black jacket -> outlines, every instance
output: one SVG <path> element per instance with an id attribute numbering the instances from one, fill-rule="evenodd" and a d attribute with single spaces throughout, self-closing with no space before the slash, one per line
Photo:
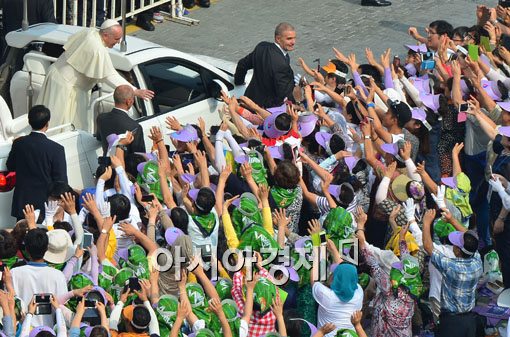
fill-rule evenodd
<path id="1" fill-rule="evenodd" d="M 29 25 L 46 22 L 56 23 L 54 9 L 53 0 L 28 0 L 28 6 L 27 8 Z M 3 30 L 4 34 L 21 28 L 23 16 L 23 0 L 3 0 Z"/>
<path id="2" fill-rule="evenodd" d="M 253 76 L 251 81 L 246 90 L 245 95 L 264 108 L 268 108 L 282 105 L 285 97 L 293 101 L 294 75 L 292 68 L 281 50 L 273 42 L 261 42 L 255 47 L 254 51 L 239 61 L 237 65 L 234 79 L 236 85 L 240 85 L 244 83 L 245 77 L 248 70 L 253 69 Z"/>
<path id="3" fill-rule="evenodd" d="M 134 133 L 134 140 L 128 147 L 128 153 L 139 152 L 145 152 L 145 147 L 143 131 L 142 127 L 122 110 L 115 108 L 113 108 L 111 112 L 103 113 L 98 115 L 96 120 L 97 130 L 96 138 L 102 142 L 103 152 L 105 155 L 108 147 L 106 138 L 111 134 L 121 134 L 127 131 L 132 131 L 136 129 Z"/>
<path id="4" fill-rule="evenodd" d="M 59 181 L 67 182 L 66 161 L 64 147 L 49 139 L 43 133 L 33 132 L 28 135 L 17 139 L 14 141 L 6 163 L 8 170 L 16 172 L 16 183 L 13 198 L 11 215 L 19 219 L 23 217 L 23 209 L 26 204 L 32 204 L 34 208 L 44 211 L 44 204 L 47 200 L 49 187 L 52 182 Z"/>

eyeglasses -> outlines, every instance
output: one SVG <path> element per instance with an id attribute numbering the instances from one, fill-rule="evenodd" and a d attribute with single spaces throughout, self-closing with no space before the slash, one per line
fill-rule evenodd
<path id="1" fill-rule="evenodd" d="M 433 31 L 429 28 L 426 28 L 426 31 L 429 36 L 432 35 L 439 35 L 439 33 Z"/>

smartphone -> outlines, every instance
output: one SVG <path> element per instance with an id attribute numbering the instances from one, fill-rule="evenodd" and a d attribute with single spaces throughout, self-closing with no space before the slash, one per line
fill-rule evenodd
<path id="1" fill-rule="evenodd" d="M 93 242 L 93 234 L 85 232 L 84 234 L 82 243 L 81 248 L 84 249 L 91 247 Z"/>
<path id="2" fill-rule="evenodd" d="M 327 232 L 323 231 L 319 233 L 320 237 L 320 241 L 321 245 L 325 245 L 327 244 L 327 240 L 326 233 Z"/>
<path id="3" fill-rule="evenodd" d="M 35 303 L 38 304 L 47 304 L 51 303 L 51 297 L 52 295 L 48 293 L 42 293 L 40 294 L 35 294 Z"/>
<path id="4" fill-rule="evenodd" d="M 143 195 L 141 199 L 143 203 L 144 202 L 152 202 L 154 200 L 154 196 L 149 194 L 150 195 Z"/>
<path id="5" fill-rule="evenodd" d="M 86 299 L 84 303 L 86 308 L 95 308 L 97 303 L 97 301 L 95 300 L 90 300 Z"/>
<path id="6" fill-rule="evenodd" d="M 510 1 L 508 0 L 499 0 L 498 5 L 499 5 L 506 8 L 510 7 Z"/>
<path id="7" fill-rule="evenodd" d="M 298 146 L 294 146 L 292 149 L 293 153 L 294 161 L 297 162 L 300 160 L 300 151 Z"/>
<path id="8" fill-rule="evenodd" d="M 344 92 L 346 97 L 347 96 L 350 95 L 352 91 L 352 87 L 350 86 L 345 86 Z"/>
<path id="9" fill-rule="evenodd" d="M 47 315 L 52 313 L 51 301 L 51 297 L 52 295 L 48 293 L 42 293 L 40 294 L 35 294 L 35 300 L 36 306 L 35 315 Z"/>
<path id="10" fill-rule="evenodd" d="M 428 61 L 433 60 L 434 57 L 433 53 L 429 52 L 425 52 L 427 53 L 422 53 L 421 56 L 422 62 L 424 61 Z"/>
<path id="11" fill-rule="evenodd" d="M 501 46 L 502 46 L 506 48 L 508 50 L 510 50 L 510 35 L 503 34 L 501 37 L 500 47 Z"/>
<path id="12" fill-rule="evenodd" d="M 401 61 L 399 56 L 397 55 L 395 55 L 393 59 L 393 65 L 395 69 L 399 68 L 401 65 Z"/>
<path id="13" fill-rule="evenodd" d="M 98 165 L 107 166 L 111 166 L 111 158 L 107 156 L 101 156 L 99 157 L 98 158 Z"/>
<path id="14" fill-rule="evenodd" d="M 137 291 L 141 290 L 141 285 L 140 287 L 139 281 L 137 277 L 130 277 L 128 282 L 128 286 L 131 291 Z"/>
<path id="15" fill-rule="evenodd" d="M 200 247 L 201 251 L 201 257 L 204 263 L 210 263 L 212 254 L 211 245 L 204 245 Z"/>
<path id="16" fill-rule="evenodd" d="M 467 103 L 461 103 L 463 104 L 459 104 L 459 113 L 462 112 L 467 112 L 469 108 L 469 104 Z"/>

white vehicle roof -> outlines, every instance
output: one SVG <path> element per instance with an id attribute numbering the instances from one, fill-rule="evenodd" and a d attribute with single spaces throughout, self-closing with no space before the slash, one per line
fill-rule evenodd
<path id="1" fill-rule="evenodd" d="M 117 44 L 114 48 L 110 49 L 110 55 L 113 63 L 116 68 L 123 71 L 131 71 L 135 65 L 163 57 L 173 57 L 186 59 L 218 73 L 218 69 L 213 70 L 209 64 L 200 59 L 185 53 L 172 49 L 164 47 L 154 43 L 131 36 L 126 36 L 127 50 L 124 54 L 120 50 L 120 44 Z M 11 32 L 6 35 L 6 41 L 9 46 L 16 48 L 22 48 L 33 42 L 46 42 L 60 45 L 64 45 L 70 36 L 84 29 L 91 29 L 86 27 L 46 23 L 31 25 L 27 31 L 18 30 Z M 229 79 L 230 76 L 220 70 L 219 72 L 225 79 Z"/>

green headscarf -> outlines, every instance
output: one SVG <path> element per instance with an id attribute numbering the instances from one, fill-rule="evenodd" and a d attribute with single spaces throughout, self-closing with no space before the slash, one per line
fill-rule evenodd
<path id="1" fill-rule="evenodd" d="M 331 209 L 328 213 L 324 221 L 323 226 L 329 235 L 331 239 L 337 246 L 339 240 L 343 240 L 353 238 L 354 234 L 354 231 L 352 227 L 352 218 L 351 214 L 341 207 L 337 207 Z M 345 249 L 351 246 L 349 245 L 344 245 Z"/>
<path id="2" fill-rule="evenodd" d="M 128 247 L 128 259 L 127 261 L 122 258 L 119 259 L 119 265 L 122 267 L 128 267 L 132 269 L 135 273 L 136 277 L 140 279 L 149 279 L 150 272 L 149 271 L 148 259 L 145 252 L 144 248 L 137 244 L 133 244 Z"/>
<path id="3" fill-rule="evenodd" d="M 237 248 L 242 251 L 247 247 L 251 247 L 253 251 L 260 251 L 263 258 L 266 259 L 270 256 L 270 252 L 266 253 L 262 253 L 261 250 L 264 249 L 279 249 L 279 246 L 277 242 L 263 227 L 257 225 L 253 225 L 245 230 L 242 234 L 240 238 L 240 242 Z"/>
<path id="4" fill-rule="evenodd" d="M 274 300 L 276 298 L 276 294 L 277 290 L 275 285 L 267 278 L 261 277 L 255 285 L 253 294 L 254 298 L 254 303 L 256 303 L 260 309 L 260 313 L 264 314 L 270 310 Z"/>
<path id="5" fill-rule="evenodd" d="M 414 298 L 419 299 L 423 292 L 423 286 L 420 274 L 419 262 L 416 258 L 410 255 L 405 255 L 399 263 L 392 265 L 392 268 L 390 272 L 390 276 L 392 287 L 396 291 L 400 285 L 405 287 Z"/>
<path id="6" fill-rule="evenodd" d="M 79 272 L 74 274 L 71 278 L 68 283 L 68 289 L 72 290 L 81 289 L 88 286 L 94 285 L 92 280 L 90 276 L 82 272 Z M 76 298 L 78 297 L 73 297 L 66 302 L 65 306 L 71 310 L 71 311 L 75 311 L 78 303 L 80 299 Z"/>
<path id="7" fill-rule="evenodd" d="M 434 233 L 441 239 L 446 237 L 451 233 L 457 230 L 449 223 L 443 220 L 444 219 L 438 219 L 434 226 Z"/>
<path id="8" fill-rule="evenodd" d="M 232 221 L 238 237 L 242 235 L 243 230 L 247 228 L 253 224 L 257 225 L 262 226 L 263 222 L 262 215 L 258 207 L 258 201 L 256 197 L 251 193 L 243 193 L 240 198 L 238 207 L 233 210 L 232 215 Z"/>
<path id="9" fill-rule="evenodd" d="M 231 292 L 233 285 L 231 280 L 224 278 L 219 278 L 215 286 L 217 292 L 221 300 L 224 300 L 232 297 Z"/>
<path id="10" fill-rule="evenodd" d="M 267 171 L 264 166 L 262 155 L 256 150 L 248 151 L 247 157 L 248 155 L 248 162 L 252 169 L 252 176 L 254 180 L 258 185 L 262 184 L 268 186 L 267 177 Z"/>
<path id="11" fill-rule="evenodd" d="M 99 286 L 103 288 L 106 292 L 110 292 L 110 289 L 113 283 L 113 279 L 116 274 L 117 274 L 118 270 L 109 260 L 105 259 L 102 263 L 101 268 L 102 266 L 102 271 L 99 273 L 98 278 L 98 282 Z"/>
<path id="12" fill-rule="evenodd" d="M 129 278 L 135 276 L 135 272 L 132 269 L 128 268 L 121 268 L 114 277 L 113 279 L 113 283 L 111 287 L 112 292 L 111 293 L 114 299 L 115 303 L 117 303 L 124 288 L 128 283 Z M 136 298 L 136 295 L 133 296 L 129 298 L 132 299 Z"/>
<path id="13" fill-rule="evenodd" d="M 199 307 L 204 307 L 206 304 L 206 296 L 204 291 L 201 285 L 197 283 L 191 282 L 186 284 L 186 291 L 191 304 L 192 308 Z"/>
<path id="14" fill-rule="evenodd" d="M 286 208 L 293 203 L 298 195 L 299 190 L 297 189 L 299 188 L 289 189 L 285 189 L 278 186 L 272 186 L 270 190 L 272 196 L 276 204 L 279 208 Z"/>
<path id="15" fill-rule="evenodd" d="M 358 277 L 360 286 L 365 290 L 369 284 L 370 280 L 370 276 L 366 273 L 362 272 L 364 273 L 359 274 Z"/>
<path id="16" fill-rule="evenodd" d="M 5 265 L 10 269 L 12 269 L 12 266 L 17 263 L 20 259 L 16 256 L 13 256 L 13 257 L 1 259 L 3 265 Z"/>
<path id="17" fill-rule="evenodd" d="M 160 329 L 160 336 L 168 336 L 176 319 L 176 316 L 178 308 L 178 300 L 176 296 L 170 295 L 162 295 L 159 299 L 157 306 L 155 309 L 156 316 L 157 316 Z M 179 331 L 179 336 L 183 336 L 182 335 Z"/>
<path id="18" fill-rule="evenodd" d="M 339 329 L 341 330 L 337 330 L 336 337 L 358 337 L 358 335 L 354 330 L 348 329 Z"/>
<path id="19" fill-rule="evenodd" d="M 159 175 L 158 170 L 159 172 L 158 163 L 155 161 L 147 161 L 144 166 L 142 173 L 139 173 L 137 177 L 137 182 L 141 188 L 143 188 L 146 192 L 155 194 L 157 198 L 161 201 L 163 200 L 163 196 L 161 190 Z"/>
<path id="20" fill-rule="evenodd" d="M 455 178 L 457 188 L 453 189 L 449 187 L 446 188 L 445 198 L 457 207 L 460 211 L 462 215 L 463 219 L 465 219 L 472 215 L 473 213 L 469 200 L 469 194 L 471 190 L 471 186 L 469 177 L 465 173 L 461 172 Z"/>
<path id="21" fill-rule="evenodd" d="M 212 233 L 216 225 L 216 217 L 214 213 L 210 213 L 206 215 L 191 215 L 192 218 L 195 222 L 205 237 L 209 237 Z"/>
<path id="22" fill-rule="evenodd" d="M 226 317 L 233 335 L 235 337 L 239 336 L 240 322 L 240 317 L 238 317 L 238 309 L 236 303 L 230 299 L 226 299 L 221 302 L 223 311 Z M 209 326 L 211 330 L 215 332 L 216 337 L 220 337 L 224 335 L 221 332 L 221 323 L 217 315 L 212 315 L 211 322 Z"/>

